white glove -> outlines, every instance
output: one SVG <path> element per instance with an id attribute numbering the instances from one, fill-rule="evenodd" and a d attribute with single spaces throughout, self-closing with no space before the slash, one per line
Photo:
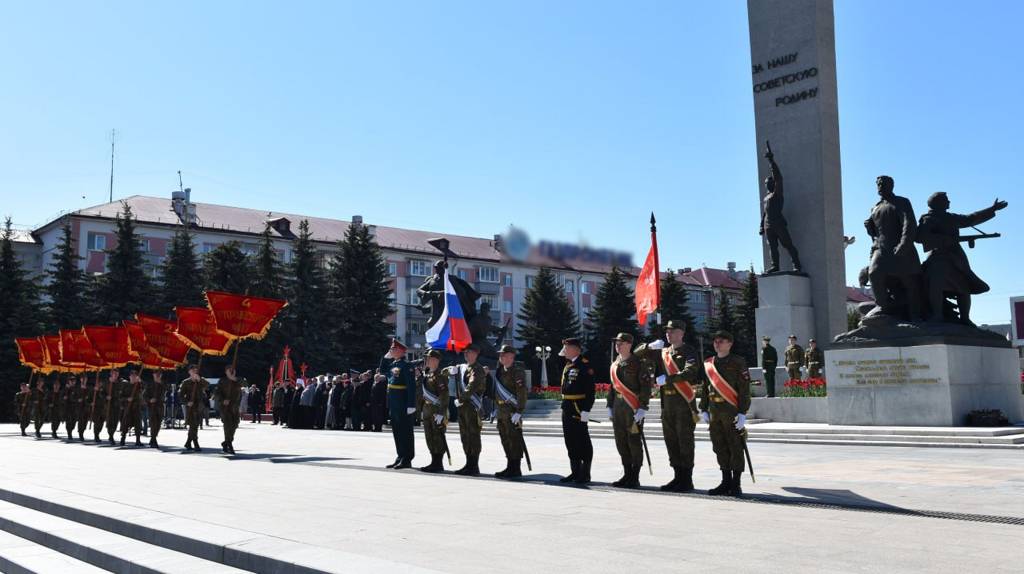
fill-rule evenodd
<path id="1" fill-rule="evenodd" d="M 662 350 L 665 346 L 665 340 L 659 339 L 650 343 L 647 347 L 654 350 Z"/>
<path id="2" fill-rule="evenodd" d="M 659 375 L 656 379 L 657 384 L 659 387 L 665 385 L 667 381 L 667 379 L 666 375 L 662 374 L 663 375 Z"/>
<path id="3" fill-rule="evenodd" d="M 455 399 L 454 402 L 454 403 L 457 408 L 461 406 L 461 402 L 459 399 Z"/>
<path id="4" fill-rule="evenodd" d="M 743 430 L 746 424 L 747 418 L 745 414 L 738 414 L 735 420 L 735 428 L 738 430 Z"/>
<path id="5" fill-rule="evenodd" d="M 434 424 L 437 425 L 441 425 L 443 420 L 443 416 L 440 414 L 436 414 L 433 416 Z"/>
<path id="6" fill-rule="evenodd" d="M 710 423 L 710 416 L 708 412 L 703 410 L 700 414 L 700 418 L 703 423 L 708 424 Z"/>
<path id="7" fill-rule="evenodd" d="M 580 420 L 585 423 L 588 422 L 589 418 L 589 411 L 582 411 L 580 414 Z"/>
<path id="8" fill-rule="evenodd" d="M 635 423 L 640 423 L 644 420 L 647 411 L 645 409 L 639 408 L 635 413 L 634 419 Z"/>
<path id="9" fill-rule="evenodd" d="M 518 425 L 521 419 L 521 414 L 517 413 L 513 413 L 511 417 L 511 421 L 513 425 Z"/>
<path id="10" fill-rule="evenodd" d="M 406 413 L 408 414 L 412 414 L 416 411 L 415 407 L 409 407 L 406 409 Z"/>

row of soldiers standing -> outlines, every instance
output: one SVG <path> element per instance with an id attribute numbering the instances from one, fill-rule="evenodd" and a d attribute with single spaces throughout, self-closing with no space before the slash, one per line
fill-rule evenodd
<path id="1" fill-rule="evenodd" d="M 685 326 L 681 321 L 668 321 L 665 339 L 634 347 L 633 336 L 622 332 L 614 340 L 616 355 L 608 371 L 613 384 L 607 400 L 608 417 L 614 428 L 616 445 L 623 467 L 623 476 L 612 485 L 625 488 L 638 488 L 643 459 L 643 425 L 654 391 L 661 397 L 664 438 L 675 477 L 661 490 L 683 492 L 693 491 L 694 431 L 698 420 L 709 424 L 712 445 L 722 474 L 722 482 L 708 494 L 742 495 L 740 481 L 744 466 L 746 413 L 750 406 L 750 379 L 744 359 L 731 353 L 733 335 L 723 331 L 714 334 L 715 355 L 701 362 L 695 349 L 684 342 Z M 411 364 L 404 359 L 407 347 L 395 338 L 380 368 L 388 377 L 388 400 L 397 456 L 389 468 L 410 468 L 415 452 L 412 426 L 418 387 L 423 397 L 422 420 L 432 463 L 419 469 L 426 472 L 442 472 L 444 456 L 451 457 L 445 434 L 448 422 L 449 379 L 454 379 L 459 431 L 466 463 L 456 474 L 472 476 L 479 475 L 480 436 L 484 414 L 483 400 L 489 373 L 478 361 L 479 349 L 472 344 L 463 351 L 465 363 L 441 369 L 442 353 L 432 349 L 425 354 L 423 374 L 416 381 Z M 590 413 L 596 401 L 594 366 L 583 355 L 580 339 L 567 338 L 559 354 L 566 360 L 561 379 L 561 406 L 563 434 L 571 472 L 560 480 L 564 483 L 586 484 L 590 482 L 594 448 L 589 433 Z M 515 349 L 507 344 L 500 349 L 493 393 L 498 407 L 497 424 L 507 462 L 505 469 L 494 474 L 500 478 L 522 477 L 521 458 L 529 458 L 522 432 L 522 418 L 526 410 L 527 394 L 525 367 L 515 360 Z"/>
<path id="2" fill-rule="evenodd" d="M 120 445 L 124 446 L 128 435 L 134 431 L 136 446 L 141 446 L 143 402 L 147 406 L 149 447 L 158 448 L 157 438 L 164 421 L 166 388 L 161 371 L 154 371 L 150 382 L 143 384 L 140 371 L 128 369 L 128 379 L 121 378 L 119 369 L 110 369 L 106 382 L 100 383 L 98 374 L 91 385 L 86 374 L 68 377 L 63 386 L 59 379 L 54 379 L 48 389 L 46 379 L 40 376 L 34 388 L 24 382 L 15 397 L 22 436 L 27 436 L 26 429 L 33 422 L 36 438 L 41 438 L 43 424 L 49 420 L 52 438 L 58 438 L 59 425 L 64 424 L 69 442 L 77 430 L 78 440 L 85 442 L 84 434 L 91 421 L 94 442 L 101 442 L 100 434 L 106 427 L 108 444 L 115 445 L 115 435 L 120 431 Z M 189 376 L 180 384 L 180 395 L 185 407 L 185 421 L 188 432 L 187 450 L 199 450 L 198 429 L 203 417 L 208 381 L 200 377 L 198 365 L 189 365 Z M 233 454 L 234 434 L 240 420 L 241 383 L 237 378 L 234 367 L 229 366 L 214 392 L 222 418 L 225 439 L 221 446 L 224 452 Z"/>
<path id="3" fill-rule="evenodd" d="M 808 347 L 805 351 L 799 344 L 796 335 L 791 334 L 788 338 L 788 344 L 784 351 L 784 366 L 787 371 L 789 380 L 801 380 L 801 368 L 806 369 L 808 379 L 816 379 L 821 377 L 824 364 L 824 352 L 817 346 L 815 338 L 808 339 Z M 766 384 L 767 396 L 772 397 L 776 396 L 776 387 L 775 372 L 778 365 L 778 353 L 772 344 L 769 336 L 763 336 L 762 343 L 761 362 Z"/>

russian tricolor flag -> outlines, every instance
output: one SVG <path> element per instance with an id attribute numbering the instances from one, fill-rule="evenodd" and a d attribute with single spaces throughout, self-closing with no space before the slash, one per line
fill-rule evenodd
<path id="1" fill-rule="evenodd" d="M 449 274 L 446 269 L 444 276 L 444 283 L 445 303 L 443 312 L 435 324 L 426 331 L 426 342 L 431 348 L 449 350 L 457 352 L 463 351 L 472 341 L 469 329 L 456 293 L 449 278 Z"/>

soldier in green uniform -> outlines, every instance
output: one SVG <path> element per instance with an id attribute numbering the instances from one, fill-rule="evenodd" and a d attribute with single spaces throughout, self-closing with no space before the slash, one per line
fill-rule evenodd
<path id="1" fill-rule="evenodd" d="M 214 391 L 214 396 L 220 412 L 223 426 L 224 438 L 221 446 L 224 453 L 235 454 L 233 447 L 233 439 L 240 422 L 241 385 L 237 377 L 235 367 L 228 365 L 225 369 L 225 378 L 220 380 Z"/>
<path id="2" fill-rule="evenodd" d="M 51 438 L 58 439 L 57 432 L 62 422 L 64 422 L 64 407 L 65 403 L 64 390 L 65 386 L 62 386 L 59 377 L 53 381 L 50 396 L 48 418 L 50 422 L 51 434 Z"/>
<path id="3" fill-rule="evenodd" d="M 559 355 L 567 358 L 561 377 L 562 400 L 561 405 L 563 434 L 572 473 L 558 480 L 563 483 L 573 482 L 579 484 L 588 484 L 591 479 L 590 473 L 593 456 L 593 448 L 588 425 L 590 411 L 595 401 L 595 373 L 588 360 L 581 355 L 582 346 L 577 337 L 563 339 Z"/>
<path id="4" fill-rule="evenodd" d="M 627 333 L 620 333 L 613 339 L 617 355 L 610 367 L 610 376 L 613 384 L 607 396 L 608 417 L 613 423 L 616 447 L 621 459 L 624 475 L 611 485 L 626 488 L 639 488 L 639 475 L 643 462 L 643 448 L 640 434 L 642 425 L 648 409 L 652 386 L 654 382 L 654 369 L 651 363 L 632 353 L 634 337 Z"/>
<path id="5" fill-rule="evenodd" d="M 497 425 L 501 441 L 507 460 L 505 469 L 494 474 L 496 478 L 516 478 L 522 476 L 521 461 L 523 454 L 523 441 L 521 421 L 527 405 L 527 394 L 525 368 L 522 363 L 515 361 L 516 349 L 508 344 L 501 346 L 499 353 L 499 363 L 496 373 L 495 395 L 498 408 Z"/>
<path id="6" fill-rule="evenodd" d="M 771 345 L 769 336 L 763 336 L 762 341 L 761 364 L 764 375 L 766 386 L 766 392 L 768 397 L 775 397 L 775 376 L 778 359 L 777 350 Z"/>
<path id="7" fill-rule="evenodd" d="M 664 326 L 669 347 L 665 348 L 665 341 L 660 340 L 637 347 L 635 354 L 642 356 L 655 366 L 656 382 L 660 390 L 661 406 L 661 417 L 665 442 L 675 477 L 668 483 L 659 488 L 664 491 L 689 492 L 693 490 L 692 476 L 694 465 L 695 446 L 694 433 L 697 419 L 696 391 L 694 387 L 702 381 L 703 374 L 697 351 L 684 341 L 685 325 L 682 321 L 671 320 Z"/>
<path id="8" fill-rule="evenodd" d="M 48 409 L 49 393 L 46 387 L 46 381 L 44 377 L 38 377 L 37 386 L 33 389 L 31 398 L 32 404 L 32 415 L 36 439 L 41 438 L 41 429 L 46 417 Z"/>
<path id="9" fill-rule="evenodd" d="M 123 402 L 122 387 L 127 383 L 119 377 L 119 370 L 115 368 L 110 370 L 107 387 L 107 403 L 106 426 L 109 444 L 114 445 L 114 436 L 117 431 L 121 418 L 121 411 Z"/>
<path id="10" fill-rule="evenodd" d="M 391 427 L 397 455 L 394 463 L 387 465 L 387 468 L 402 469 L 411 468 L 415 452 L 413 418 L 416 408 L 415 402 L 416 398 L 415 382 L 412 365 L 405 359 L 408 347 L 396 338 L 392 338 L 391 346 L 380 364 L 379 371 L 388 377 L 387 390 L 387 402 Z"/>
<path id="11" fill-rule="evenodd" d="M 19 418 L 19 422 L 22 436 L 27 436 L 26 429 L 30 425 L 32 397 L 32 392 L 28 383 L 21 383 L 20 389 L 15 396 L 15 401 Z"/>
<path id="12" fill-rule="evenodd" d="M 472 343 L 464 349 L 463 353 L 466 363 L 448 368 L 457 378 L 456 384 L 458 416 L 460 436 L 466 459 L 466 465 L 455 473 L 467 476 L 476 476 L 480 473 L 478 464 L 481 451 L 481 443 L 483 396 L 487 386 L 487 375 L 482 365 L 477 362 L 479 347 Z"/>
<path id="13" fill-rule="evenodd" d="M 90 410 L 95 442 L 100 443 L 100 433 L 106 420 L 107 412 L 107 389 L 108 385 L 101 383 L 97 375 L 90 401 Z"/>
<path id="14" fill-rule="evenodd" d="M 728 331 L 717 331 L 712 338 L 716 355 L 704 361 L 706 380 L 701 391 L 701 419 L 708 423 L 712 443 L 722 474 L 722 482 L 707 494 L 742 496 L 740 481 L 744 466 L 744 450 L 746 414 L 750 406 L 750 379 L 745 360 L 741 356 L 730 354 L 734 339 Z"/>
<path id="15" fill-rule="evenodd" d="M 166 387 L 162 380 L 162 371 L 154 371 L 151 382 L 145 385 L 143 391 L 143 399 L 146 403 L 148 408 L 150 437 L 149 446 L 153 448 L 159 448 L 157 437 L 163 424 L 164 412 L 164 399 L 166 391 Z"/>
<path id="16" fill-rule="evenodd" d="M 805 359 L 803 348 L 797 344 L 797 337 L 792 334 L 788 337 L 788 345 L 784 352 L 785 365 L 788 373 L 788 380 L 801 380 L 801 375 L 800 370 L 804 363 Z"/>
<path id="17" fill-rule="evenodd" d="M 422 409 L 422 422 L 428 450 L 431 456 L 431 463 L 419 469 L 424 472 L 435 473 L 443 471 L 443 458 L 447 449 L 447 445 L 445 437 L 449 399 L 448 375 L 439 367 L 443 354 L 435 349 L 430 349 L 424 355 L 424 369 L 419 382 L 422 389 L 423 404 Z"/>
<path id="18" fill-rule="evenodd" d="M 140 435 L 142 398 L 142 383 L 140 373 L 133 369 L 129 369 L 129 382 L 121 385 L 122 407 L 121 436 L 120 445 L 124 447 L 127 435 L 131 430 L 135 430 L 135 446 L 142 446 Z"/>
<path id="19" fill-rule="evenodd" d="M 198 365 L 190 364 L 188 370 L 189 376 L 180 384 L 180 395 L 185 408 L 185 422 L 187 429 L 187 440 L 184 447 L 186 450 L 200 452 L 201 448 L 198 443 L 198 429 L 205 411 L 201 407 L 202 402 L 206 400 L 206 391 L 209 384 L 204 378 L 200 377 Z"/>
<path id="20" fill-rule="evenodd" d="M 80 377 L 77 399 L 76 400 L 77 408 L 76 412 L 77 416 L 77 431 L 80 441 L 84 441 L 84 434 L 92 413 L 90 409 L 91 405 L 92 389 L 88 382 L 88 376 L 84 372 Z"/>
<path id="21" fill-rule="evenodd" d="M 69 441 L 73 441 L 73 435 L 78 419 L 79 401 L 80 391 L 77 378 L 86 376 L 84 374 L 77 377 L 73 376 L 68 378 L 64 392 L 64 418 L 65 428 Z"/>
<path id="22" fill-rule="evenodd" d="M 808 340 L 808 348 L 805 353 L 805 365 L 809 379 L 821 378 L 821 371 L 824 365 L 824 356 L 822 351 L 817 346 L 814 338 Z"/>

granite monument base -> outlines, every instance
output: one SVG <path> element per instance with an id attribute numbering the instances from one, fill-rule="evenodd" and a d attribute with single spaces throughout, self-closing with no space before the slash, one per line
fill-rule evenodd
<path id="1" fill-rule="evenodd" d="M 824 352 L 828 371 L 828 423 L 835 425 L 928 426 L 962 426 L 966 424 L 966 415 L 973 410 L 999 409 L 1013 423 L 1024 421 L 1024 402 L 1022 398 L 1017 354 L 1014 349 L 961 345 L 934 344 L 917 346 L 831 349 Z"/>
<path id="2" fill-rule="evenodd" d="M 763 336 L 769 336 L 779 354 L 780 362 L 790 334 L 796 335 L 800 344 L 805 346 L 808 338 L 814 337 L 815 317 L 812 302 L 810 278 L 805 275 L 794 273 L 775 273 L 758 277 L 758 307 L 755 312 L 756 338 L 759 345 Z"/>

